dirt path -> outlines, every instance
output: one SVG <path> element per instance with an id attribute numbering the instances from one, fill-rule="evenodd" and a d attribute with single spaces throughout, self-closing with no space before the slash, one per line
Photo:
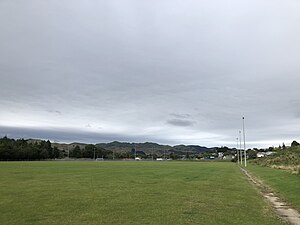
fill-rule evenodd
<path id="1" fill-rule="evenodd" d="M 269 201 L 273 207 L 277 215 L 285 221 L 289 222 L 291 224 L 296 225 L 300 225 L 300 214 L 297 210 L 293 209 L 285 202 L 278 197 L 270 188 L 263 184 L 263 182 L 258 179 L 243 168 L 241 168 L 242 171 L 252 183 L 256 186 L 267 201 Z"/>

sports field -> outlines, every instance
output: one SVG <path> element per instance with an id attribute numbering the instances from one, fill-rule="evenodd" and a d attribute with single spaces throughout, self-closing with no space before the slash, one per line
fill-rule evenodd
<path id="1" fill-rule="evenodd" d="M 276 217 L 268 205 L 251 185 L 234 163 L 190 162 L 136 162 L 0 162 L 0 224 L 7 225 L 54 225 L 115 224 L 136 224 L 140 225 L 147 224 L 157 225 L 162 224 L 198 224 L 213 225 L 217 224 L 272 225 L 282 224 Z"/>

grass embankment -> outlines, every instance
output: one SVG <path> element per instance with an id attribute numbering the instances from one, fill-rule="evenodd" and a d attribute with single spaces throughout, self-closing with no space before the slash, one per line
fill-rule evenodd
<path id="1" fill-rule="evenodd" d="M 272 167 L 272 168 L 288 170 L 292 172 L 293 174 L 297 174 L 300 175 L 300 149 L 299 145 L 294 147 L 290 147 L 285 149 L 281 149 L 277 150 L 274 154 L 266 157 L 260 158 L 253 160 L 253 163 L 258 165 Z"/>
<path id="2" fill-rule="evenodd" d="M 256 190 L 252 187 L 236 165 L 232 163 L 165 162 L 7 162 L 1 162 L 0 167 L 0 224 L 11 225 L 90 225 L 101 224 L 106 225 L 111 224 L 118 225 L 151 224 L 155 225 L 164 224 L 203 224 L 208 225 L 225 224 L 232 225 L 237 224 L 252 225 L 277 225 L 282 224 L 274 215 L 269 206 L 262 199 Z"/>
<path id="3" fill-rule="evenodd" d="M 246 168 L 252 173 L 259 178 L 264 181 L 264 183 L 271 187 L 277 194 L 289 203 L 291 204 L 291 206 L 298 210 L 300 210 L 300 176 L 297 176 L 292 174 L 288 171 L 284 170 L 280 170 L 272 168 L 259 166 L 251 164 Z"/>

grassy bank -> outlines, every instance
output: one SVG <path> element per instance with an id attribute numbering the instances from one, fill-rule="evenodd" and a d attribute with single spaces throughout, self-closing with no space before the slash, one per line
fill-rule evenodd
<path id="1" fill-rule="evenodd" d="M 295 147 L 290 147 L 283 149 L 278 149 L 274 150 L 274 154 L 271 155 L 266 157 L 258 158 L 252 161 L 254 165 L 255 164 L 263 166 L 271 167 L 271 168 L 287 170 L 293 173 L 294 174 L 298 174 L 300 177 L 300 146 L 293 146 Z"/>
<path id="2" fill-rule="evenodd" d="M 164 224 L 203 224 L 207 225 L 224 224 L 232 225 L 237 224 L 252 225 L 276 225 L 281 223 L 262 199 L 249 183 L 235 164 L 231 163 L 163 162 L 7 162 L 1 162 L 0 167 L 0 224 L 11 225 L 61 225 L 128 224 L 151 224 L 155 225 Z"/>
<path id="3" fill-rule="evenodd" d="M 300 176 L 294 175 L 289 172 L 290 171 L 284 170 L 280 170 L 272 168 L 259 166 L 257 165 L 250 164 L 247 168 L 248 170 L 261 179 L 275 191 L 280 196 L 290 203 L 293 207 L 299 210 L 300 210 Z"/>

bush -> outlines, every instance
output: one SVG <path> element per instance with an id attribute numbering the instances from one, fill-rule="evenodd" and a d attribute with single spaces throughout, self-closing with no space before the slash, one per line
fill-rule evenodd
<path id="1" fill-rule="evenodd" d="M 285 149 L 281 149 L 279 150 L 275 153 L 271 155 L 265 157 L 252 160 L 253 163 L 261 166 L 265 166 L 279 169 L 283 169 L 291 171 L 293 174 L 297 174 L 300 175 L 300 146 L 295 146 Z"/>

